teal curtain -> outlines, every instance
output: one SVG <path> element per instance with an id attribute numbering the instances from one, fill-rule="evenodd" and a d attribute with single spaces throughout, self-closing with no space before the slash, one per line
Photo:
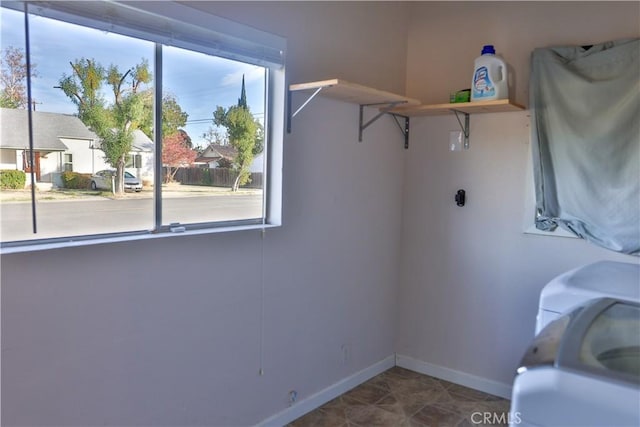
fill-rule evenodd
<path id="1" fill-rule="evenodd" d="M 597 245 L 622 253 L 640 256 L 640 39 L 628 39 L 587 46 L 540 48 L 532 52 L 530 87 L 530 105 L 532 121 L 532 145 L 534 176 L 536 188 L 536 228 L 549 231 L 559 226 Z"/>

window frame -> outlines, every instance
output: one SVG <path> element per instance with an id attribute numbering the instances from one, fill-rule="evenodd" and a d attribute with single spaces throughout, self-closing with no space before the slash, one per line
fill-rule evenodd
<path id="1" fill-rule="evenodd" d="M 65 172 L 73 172 L 73 154 L 71 153 L 62 153 L 62 171 Z"/>
<path id="2" fill-rule="evenodd" d="M 86 2 L 4 1 L 1 7 L 24 12 L 26 21 L 29 13 L 69 23 L 120 34 L 154 43 L 154 122 L 159 123 L 162 118 L 162 46 L 171 46 L 264 67 L 265 71 L 264 170 L 262 213 L 260 218 L 244 220 L 218 221 L 167 225 L 162 223 L 162 165 L 161 144 L 155 144 L 154 201 L 154 228 L 150 230 L 139 230 L 14 241 L 0 242 L 0 254 L 64 247 L 184 235 L 191 235 L 276 227 L 282 225 L 282 157 L 284 134 L 286 89 L 285 76 L 286 39 L 173 2 L 151 3 L 138 2 L 134 5 L 114 1 Z M 161 126 L 154 126 L 154 140 L 162 141 Z M 35 223 L 37 215 L 34 207 L 32 214 Z M 109 16 L 109 21 L 103 20 L 102 16 Z M 25 37 L 28 43 L 28 25 Z M 172 32 L 167 35 L 167 28 Z"/>

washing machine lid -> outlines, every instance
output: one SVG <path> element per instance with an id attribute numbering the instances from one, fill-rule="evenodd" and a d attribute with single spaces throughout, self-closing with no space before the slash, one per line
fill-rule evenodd
<path id="1" fill-rule="evenodd" d="M 550 281 L 544 288 L 541 293 L 539 304 L 539 309 L 558 313 L 564 313 L 571 309 L 592 299 L 607 297 L 636 302 L 640 302 L 640 265 L 621 262 L 602 261 L 577 268 L 560 275 Z"/>
<path id="2" fill-rule="evenodd" d="M 640 304 L 607 298 L 595 301 L 586 307 L 574 319 L 569 330 L 567 330 L 559 350 L 557 365 L 562 368 L 572 369 L 594 375 L 601 376 L 616 380 L 640 384 Z"/>
<path id="3" fill-rule="evenodd" d="M 626 384 L 640 385 L 640 304 L 608 298 L 600 298 L 579 307 L 547 325 L 534 340 L 523 357 L 518 373 L 542 366 L 553 366 L 559 369 L 575 371 L 588 375 Z"/>

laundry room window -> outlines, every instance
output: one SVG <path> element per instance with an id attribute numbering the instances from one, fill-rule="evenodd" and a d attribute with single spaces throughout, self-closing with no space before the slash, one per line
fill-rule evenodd
<path id="1" fill-rule="evenodd" d="M 588 46 L 560 46 L 534 49 L 531 57 L 530 98 L 533 162 L 533 169 L 536 186 L 536 226 L 544 231 L 561 226 L 592 244 L 614 251 L 631 255 L 640 255 L 640 235 L 638 207 L 640 203 L 640 127 L 638 119 L 640 112 L 640 73 L 640 39 L 621 39 Z"/>
<path id="2" fill-rule="evenodd" d="M 1 168 L 25 172 L 27 189 L 7 190 L 0 200 L 2 215 L 0 223 L 2 252 L 38 246 L 91 243 L 105 240 L 155 237 L 180 233 L 217 231 L 280 225 L 281 212 L 281 170 L 285 96 L 284 39 L 172 2 L 140 2 L 133 5 L 110 2 L 6 2 L 1 5 L 3 77 L 9 71 L 20 77 L 16 97 L 3 78 Z"/>

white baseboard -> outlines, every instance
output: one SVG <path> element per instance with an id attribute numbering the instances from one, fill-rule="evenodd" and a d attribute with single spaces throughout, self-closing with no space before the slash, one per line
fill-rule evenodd
<path id="1" fill-rule="evenodd" d="M 432 364 L 405 356 L 396 354 L 396 365 L 400 367 L 448 381 L 507 399 L 511 399 L 512 385 L 506 384 L 480 377 L 471 374 Z"/>
<path id="2" fill-rule="evenodd" d="M 330 401 L 344 393 L 389 369 L 395 366 L 396 362 L 396 356 L 392 355 L 316 393 L 286 409 L 258 423 L 256 427 L 264 427 L 283 426 Z"/>

